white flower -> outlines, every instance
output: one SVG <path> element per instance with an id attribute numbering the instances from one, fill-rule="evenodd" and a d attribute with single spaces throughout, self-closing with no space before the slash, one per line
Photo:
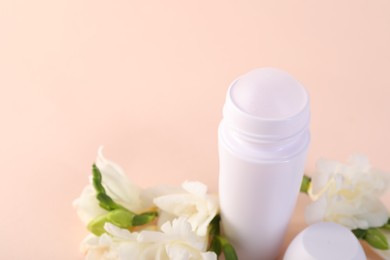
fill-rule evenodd
<path id="1" fill-rule="evenodd" d="M 146 243 L 156 243 L 160 246 L 155 248 L 155 259 L 169 259 L 174 260 L 197 259 L 203 259 L 207 260 L 216 259 L 216 254 L 212 252 L 205 252 L 207 247 L 207 237 L 197 235 L 192 229 L 191 225 L 185 217 L 182 217 L 175 219 L 171 222 L 167 222 L 160 227 L 162 232 L 150 231 L 141 231 L 138 237 L 138 241 Z"/>
<path id="2" fill-rule="evenodd" d="M 100 207 L 96 198 L 96 193 L 92 185 L 89 185 L 84 188 L 80 197 L 74 200 L 73 205 L 76 209 L 79 217 L 82 221 L 84 224 L 88 224 L 91 220 L 98 216 L 105 214 L 107 211 L 103 209 Z"/>
<path id="3" fill-rule="evenodd" d="M 96 165 L 101 174 L 103 187 L 107 195 L 116 203 L 137 214 L 145 212 L 160 206 L 159 224 L 155 223 L 145 226 L 135 227 L 131 229 L 122 229 L 109 222 L 96 222 L 100 225 L 104 225 L 105 233 L 99 236 L 91 234 L 86 237 L 82 244 L 82 250 L 85 255 L 85 259 L 91 260 L 95 259 L 108 260 L 116 259 L 123 260 L 133 259 L 148 260 L 154 259 L 165 260 L 184 260 L 189 259 L 217 260 L 217 255 L 212 252 L 207 252 L 208 239 L 207 232 L 210 221 L 215 217 L 218 211 L 218 202 L 215 196 L 207 195 L 207 188 L 204 184 L 197 182 L 186 182 L 180 187 L 159 187 L 142 190 L 130 182 L 120 167 L 114 163 L 105 159 L 102 154 L 102 148 L 99 148 Z M 80 197 L 73 202 L 82 221 L 87 224 L 98 217 L 109 213 L 100 207 L 91 178 L 90 183 L 83 191 Z M 99 226 L 100 230 L 97 234 L 101 233 L 103 227 Z M 97 219 L 103 221 L 105 216 Z"/>
<path id="4" fill-rule="evenodd" d="M 146 210 L 152 206 L 147 203 L 143 203 L 140 198 L 141 194 L 141 189 L 131 182 L 120 167 L 116 164 L 104 158 L 102 151 L 103 147 L 99 147 L 98 154 L 96 161 L 96 165 L 102 174 L 102 183 L 107 193 L 113 200 L 131 211 L 137 213 L 143 210 Z M 101 208 L 96 198 L 96 193 L 91 183 L 83 191 L 80 197 L 73 202 L 74 207 L 75 207 L 80 218 L 85 224 L 89 223 L 90 221 L 98 216 L 105 214 L 107 211 Z"/>
<path id="5" fill-rule="evenodd" d="M 85 255 L 85 259 L 90 260 L 118 260 L 139 259 L 140 252 L 142 252 L 145 247 L 145 245 L 137 241 L 137 237 L 139 233 L 135 232 L 131 233 L 128 229 L 122 229 L 112 224 L 107 222 L 104 227 L 107 233 L 102 234 L 101 236 L 96 236 L 90 233 L 83 242 L 81 248 Z"/>
<path id="6" fill-rule="evenodd" d="M 388 211 L 378 197 L 384 192 L 387 187 L 387 180 L 382 172 L 377 171 L 371 167 L 367 158 L 363 156 L 353 155 L 345 165 L 335 161 L 321 160 L 317 161 L 317 168 L 315 173 L 312 177 L 311 185 L 308 192 L 310 197 L 314 202 L 306 208 L 305 217 L 308 224 L 320 221 L 332 221 L 343 225 L 351 229 L 359 228 L 364 229 L 371 227 L 379 227 L 386 223 L 389 217 Z"/>
<path id="7" fill-rule="evenodd" d="M 108 234 L 104 234 L 98 237 L 90 233 L 84 240 L 81 245 L 81 250 L 85 255 L 85 260 L 114 260 L 118 259 L 118 255 L 117 248 L 114 244 L 113 239 Z"/>
<path id="8" fill-rule="evenodd" d="M 213 252 L 206 252 L 207 244 L 207 238 L 198 236 L 192 231 L 192 227 L 185 218 L 178 218 L 171 222 L 167 222 L 161 227 L 161 231 L 150 231 L 146 230 L 139 232 L 130 232 L 129 230 L 119 228 L 109 223 L 105 223 L 105 228 L 108 234 L 104 234 L 99 237 L 90 235 L 84 242 L 83 246 L 87 259 L 92 259 L 91 257 L 97 257 L 93 259 L 103 259 L 112 260 L 110 259 L 126 260 L 131 259 L 150 260 L 154 259 L 165 260 L 216 260 L 218 256 Z"/>
<path id="9" fill-rule="evenodd" d="M 218 212 L 218 201 L 216 196 L 211 195 L 207 195 L 207 186 L 199 182 L 184 182 L 182 185 L 182 191 L 176 193 L 160 196 L 154 199 L 154 202 L 157 207 L 163 211 L 160 214 L 160 224 L 164 223 L 174 217 L 186 217 L 191 225 L 193 230 L 200 236 L 206 236 L 209 224 Z"/>

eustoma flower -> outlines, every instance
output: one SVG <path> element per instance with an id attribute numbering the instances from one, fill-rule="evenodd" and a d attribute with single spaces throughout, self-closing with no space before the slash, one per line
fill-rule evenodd
<path id="1" fill-rule="evenodd" d="M 347 164 L 343 164 L 335 161 L 323 160 L 318 160 L 316 172 L 313 175 L 308 193 L 313 203 L 306 208 L 305 216 L 308 223 L 320 221 L 332 221 L 343 225 L 351 229 L 366 229 L 372 227 L 379 227 L 385 224 L 389 217 L 388 211 L 378 197 L 385 191 L 387 185 L 387 181 L 383 173 L 371 167 L 367 158 L 357 155 L 350 158 Z"/>

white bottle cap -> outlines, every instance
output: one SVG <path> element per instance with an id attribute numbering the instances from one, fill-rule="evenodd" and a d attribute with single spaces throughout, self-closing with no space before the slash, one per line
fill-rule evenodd
<path id="1" fill-rule="evenodd" d="M 278 140 L 291 137 L 300 133 L 308 128 L 310 118 L 309 101 L 309 97 L 303 86 L 286 72 L 273 68 L 262 68 L 251 71 L 235 80 L 231 85 L 228 91 L 224 108 L 224 118 L 227 124 L 235 130 L 245 135 L 260 139 L 265 139 Z"/>
<path id="2" fill-rule="evenodd" d="M 328 259 L 337 260 L 363 260 L 367 258 L 359 242 L 350 230 L 338 224 L 331 222 L 319 222 L 308 227 L 298 234 L 290 244 L 284 256 L 284 260 L 330 260 Z"/>

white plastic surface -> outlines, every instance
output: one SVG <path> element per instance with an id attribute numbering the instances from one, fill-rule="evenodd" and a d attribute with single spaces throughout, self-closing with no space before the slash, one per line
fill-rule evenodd
<path id="1" fill-rule="evenodd" d="M 344 227 L 335 223 L 329 222 L 322 222 L 311 225 L 305 229 L 296 236 L 289 246 L 284 256 L 284 260 L 330 260 L 328 259 L 337 260 L 365 260 L 366 258 L 364 251 L 356 237 L 355 237 L 351 231 Z"/>
<path id="2" fill-rule="evenodd" d="M 299 83 L 286 73 L 276 69 L 265 68 L 252 71 L 233 82 L 228 92 L 224 108 L 224 117 L 219 127 L 219 154 L 220 164 L 219 189 L 222 223 L 225 234 L 231 240 L 238 251 L 239 259 L 252 260 L 267 259 L 274 259 L 278 254 L 292 213 L 295 206 L 304 170 L 304 166 L 310 137 L 308 127 L 310 113 L 309 108 L 309 99 L 307 93 Z"/>
<path id="3" fill-rule="evenodd" d="M 223 229 L 225 233 L 239 251 L 239 259 L 252 260 L 266 259 L 264 260 L 275 259 L 278 254 L 284 238 L 291 215 L 295 206 L 304 169 L 304 164 L 306 156 L 306 149 L 295 157 L 286 162 L 259 162 L 246 160 L 228 150 L 221 141 L 219 151 L 220 161 L 219 194 Z"/>
<path id="4" fill-rule="evenodd" d="M 272 68 L 263 68 L 254 70 L 240 77 L 232 83 L 228 90 L 225 103 L 223 110 L 224 122 L 237 132 L 246 136 L 265 141 L 282 140 L 288 138 L 292 138 L 302 132 L 307 128 L 310 119 L 309 98 L 308 94 L 301 84 L 285 72 Z"/>
<path id="5" fill-rule="evenodd" d="M 247 113 L 256 117 L 272 120 L 282 119 L 288 117 L 298 114 L 304 107 L 308 101 L 308 98 L 306 92 L 299 82 L 298 82 L 288 74 L 286 72 L 272 68 L 261 68 L 249 72 L 239 79 L 232 87 L 230 93 L 232 100 L 237 106 L 238 108 Z"/>

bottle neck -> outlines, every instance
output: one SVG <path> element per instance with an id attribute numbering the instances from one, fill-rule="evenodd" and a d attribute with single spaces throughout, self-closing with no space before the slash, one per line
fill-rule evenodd
<path id="1" fill-rule="evenodd" d="M 242 155 L 253 159 L 268 160 L 284 160 L 293 156 L 301 151 L 306 149 L 308 145 L 310 137 L 309 134 L 308 125 L 299 131 L 290 136 L 277 138 L 274 136 L 258 135 L 254 135 L 243 131 L 226 122 L 226 120 L 222 120 L 219 128 L 220 142 L 222 142 L 234 153 Z"/>

